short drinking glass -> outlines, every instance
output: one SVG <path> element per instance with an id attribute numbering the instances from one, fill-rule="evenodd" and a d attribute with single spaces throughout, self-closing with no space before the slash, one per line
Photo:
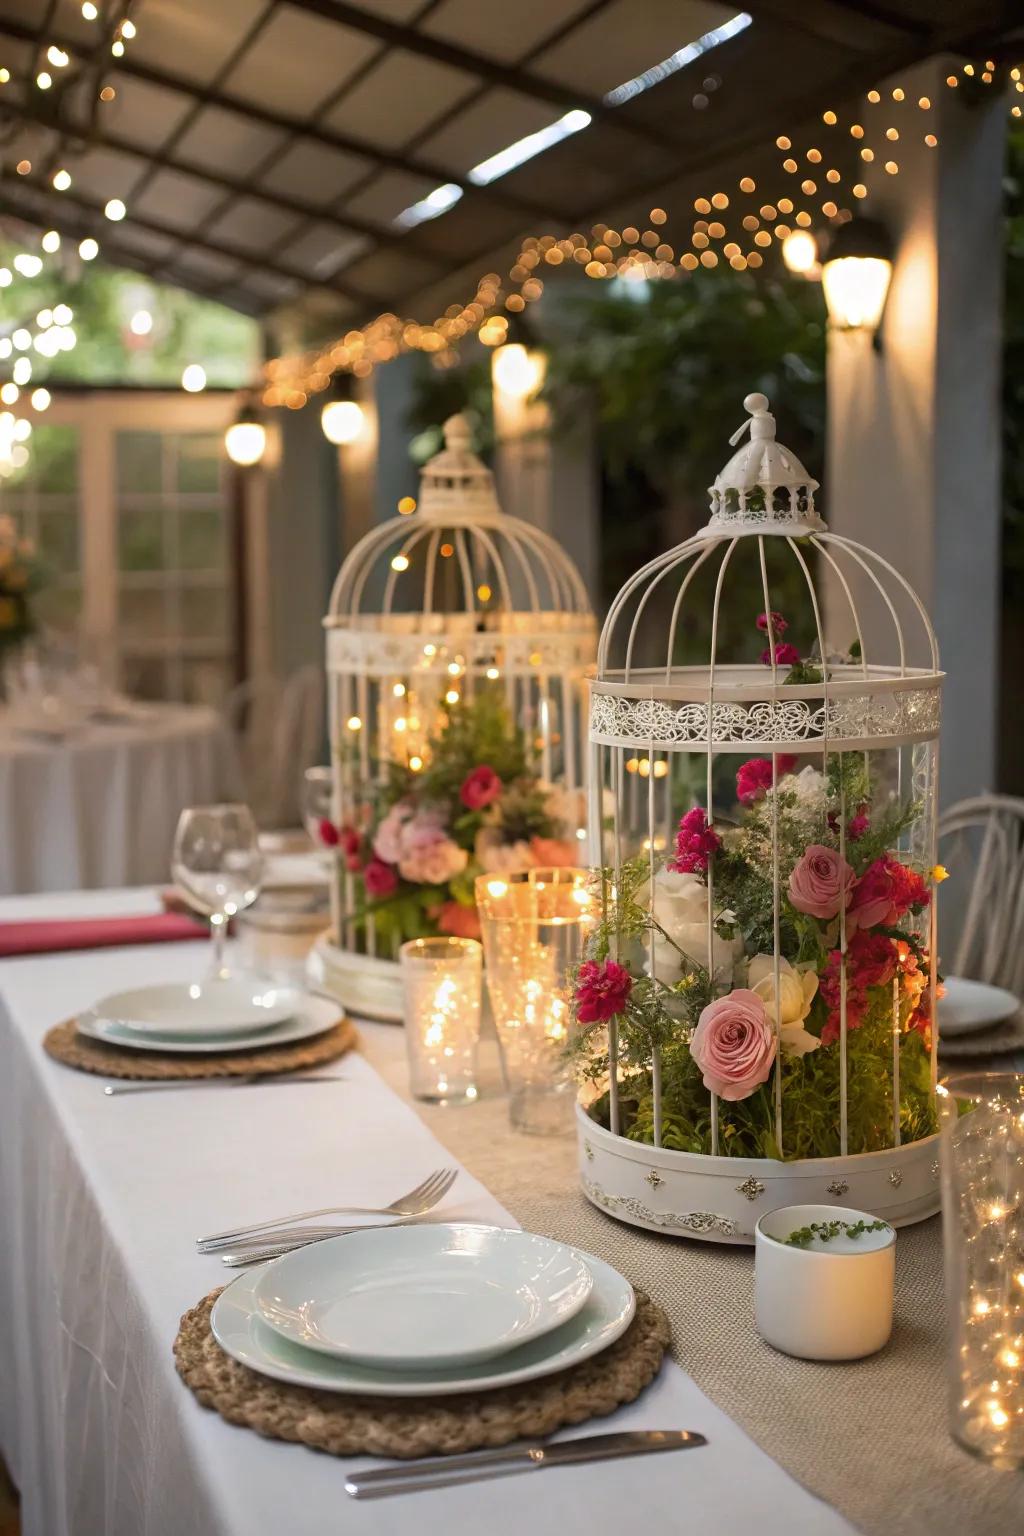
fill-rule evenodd
<path id="1" fill-rule="evenodd" d="M 224 943 L 228 921 L 255 901 L 259 894 L 263 867 L 255 822 L 248 807 L 240 803 L 186 808 L 181 814 L 176 831 L 172 859 L 172 877 L 192 907 L 210 918 L 213 946 L 210 979 L 225 979 L 229 974 L 224 963 Z"/>
<path id="2" fill-rule="evenodd" d="M 414 939 L 401 945 L 400 962 L 403 983 L 405 1033 L 409 1059 L 411 1092 L 415 1097 L 436 1102 L 473 1102 L 477 1097 L 477 1048 L 480 1035 L 483 951 L 478 941 L 451 937 Z"/>
<path id="3" fill-rule="evenodd" d="M 488 992 L 502 1055 L 513 1127 L 533 1134 L 567 1134 L 571 1131 L 575 1089 L 565 1056 L 570 1024 L 571 973 L 582 957 L 584 941 L 594 917 L 587 872 L 579 868 L 551 868 L 477 877 L 475 888 L 486 960 Z"/>

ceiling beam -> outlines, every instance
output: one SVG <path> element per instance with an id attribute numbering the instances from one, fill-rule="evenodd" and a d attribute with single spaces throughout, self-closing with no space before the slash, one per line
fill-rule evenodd
<path id="1" fill-rule="evenodd" d="M 160 152 L 144 156 L 151 166 L 192 176 L 235 196 L 258 199 L 291 214 L 331 225 L 346 233 L 362 235 L 381 245 L 399 247 L 438 267 L 448 264 L 432 250 L 423 248 L 414 240 L 368 222 L 337 213 L 329 206 L 323 207 L 305 200 L 254 186 L 250 180 L 226 175 L 187 157 Z M 93 133 L 71 120 L 63 120 L 51 111 L 20 105 L 15 110 L 16 116 L 97 146 L 108 148 L 138 157 L 143 153 L 136 142 L 125 136 L 103 130 Z"/>
<path id="2" fill-rule="evenodd" d="M 376 309 L 380 303 L 375 297 L 337 278 L 316 279 L 300 269 L 278 260 L 260 257 L 258 253 L 245 253 L 210 238 L 195 236 L 165 222 L 131 213 L 129 225 L 170 240 L 184 247 L 197 250 L 235 262 L 245 268 L 263 271 L 299 284 L 305 289 L 322 289 L 334 292 L 365 308 Z M 95 219 L 89 233 L 95 234 L 97 228 L 108 229 L 113 221 L 105 220 L 102 205 L 71 191 L 57 193 L 34 177 L 23 177 L 18 184 L 40 195 L 46 210 L 45 218 L 22 211 L 19 216 L 31 222 L 58 225 L 53 215 L 59 216 L 62 207 L 70 206 Z M 169 264 L 166 257 L 156 264 L 163 267 Z"/>
<path id="3" fill-rule="evenodd" d="M 201 86 L 182 75 L 144 64 L 127 53 L 110 66 L 113 72 L 192 97 L 202 106 L 214 106 L 237 114 L 283 133 L 299 135 L 324 146 L 374 162 L 379 166 L 419 177 L 436 185 L 451 183 L 459 186 L 465 195 L 479 201 L 490 201 L 524 217 L 552 219 L 558 211 L 547 205 L 496 190 L 495 186 L 480 187 L 446 167 L 424 158 L 384 149 L 370 142 L 251 102 L 228 91 Z M 5 16 L 0 19 L 0 34 L 32 43 L 36 35 L 33 28 Z M 70 52 L 78 62 L 91 64 L 96 63 L 97 53 L 82 50 L 72 38 L 57 34 L 51 39 Z"/>
<path id="4" fill-rule="evenodd" d="M 750 0 L 749 6 L 744 0 L 744 6 L 756 20 L 761 17 L 824 42 L 853 50 L 859 54 L 871 53 L 905 43 L 910 39 L 927 37 L 929 29 L 928 23 L 916 23 L 909 15 L 895 16 L 880 7 L 869 6 L 862 9 L 843 0 L 781 0 Z"/>
<path id="5" fill-rule="evenodd" d="M 622 109 L 607 106 L 601 98 L 543 77 L 523 67 L 503 62 L 363 9 L 344 0 L 284 0 L 290 7 L 325 18 L 376 38 L 389 46 L 446 64 L 479 77 L 489 85 L 512 89 L 532 99 L 542 101 L 564 112 L 573 109 L 585 109 L 594 119 L 613 122 L 617 128 L 662 150 L 675 151 L 680 146 L 673 137 L 641 121 L 634 121 Z"/>

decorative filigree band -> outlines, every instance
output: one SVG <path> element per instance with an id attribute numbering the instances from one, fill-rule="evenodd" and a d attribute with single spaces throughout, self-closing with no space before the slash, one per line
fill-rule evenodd
<path id="1" fill-rule="evenodd" d="M 709 708 L 713 708 L 713 745 L 745 745 L 765 747 L 823 740 L 839 743 L 864 739 L 899 741 L 927 738 L 937 734 L 940 722 L 940 695 L 937 688 L 909 688 L 882 692 L 843 695 L 824 702 L 802 699 L 765 701 L 674 704 L 667 700 L 624 697 L 595 690 L 592 695 L 590 737 L 594 741 L 642 750 L 650 746 L 689 745 L 699 751 L 708 744 Z"/>

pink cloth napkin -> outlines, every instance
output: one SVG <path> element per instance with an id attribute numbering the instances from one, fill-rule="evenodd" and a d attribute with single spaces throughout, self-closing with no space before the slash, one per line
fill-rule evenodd
<path id="1" fill-rule="evenodd" d="M 44 920 L 0 923 L 0 957 L 162 942 L 201 939 L 209 933 L 206 926 L 186 915 L 174 912 L 86 919 Z"/>

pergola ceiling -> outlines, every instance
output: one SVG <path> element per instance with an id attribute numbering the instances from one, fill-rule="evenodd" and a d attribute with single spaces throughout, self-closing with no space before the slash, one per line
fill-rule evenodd
<path id="1" fill-rule="evenodd" d="M 620 105 L 609 94 L 737 15 L 738 7 L 713 0 L 177 0 L 98 0 L 99 18 L 87 21 L 78 0 L 0 0 L 0 64 L 12 77 L 0 89 L 3 136 L 0 215 L 99 239 L 105 258 L 258 315 L 301 299 L 356 322 L 406 301 L 522 233 L 583 227 L 613 205 L 757 143 L 831 100 L 841 100 L 908 63 L 942 50 L 1009 55 L 1023 19 L 1016 0 L 744 0 L 752 24 Z M 590 114 L 590 125 L 484 186 L 470 174 L 490 156 L 575 110 Z M 459 199 L 440 216 L 405 228 L 395 220 L 441 186 Z M 137 29 L 120 58 L 111 54 L 116 27 L 127 15 Z M 125 202 L 128 217 L 116 225 L 102 215 L 111 197 Z M 60 166 L 72 173 L 72 187 L 59 194 L 50 183 Z M 50 44 L 71 55 L 64 69 L 46 65 Z M 34 83 L 41 68 L 54 78 L 48 91 Z"/>

